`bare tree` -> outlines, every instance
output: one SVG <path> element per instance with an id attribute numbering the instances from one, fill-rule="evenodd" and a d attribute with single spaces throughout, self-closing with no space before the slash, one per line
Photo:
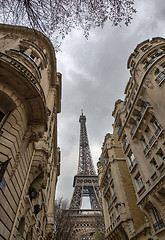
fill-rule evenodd
<path id="1" fill-rule="evenodd" d="M 55 201 L 55 213 L 54 211 L 55 218 L 55 240 L 68 240 L 72 239 L 71 234 L 72 234 L 73 224 L 71 220 L 69 211 L 67 211 L 68 205 L 68 201 L 63 199 L 64 198 L 59 198 L 59 199 Z"/>
<path id="2" fill-rule="evenodd" d="M 62 38 L 67 34 L 74 28 L 82 28 L 84 32 L 85 37 L 87 38 L 92 27 L 103 27 L 105 22 L 108 20 L 110 20 L 114 26 L 115 26 L 123 22 L 127 25 L 131 22 L 133 13 L 137 12 L 136 11 L 133 6 L 134 4 L 134 0 L 0 0 L 0 18 L 3 22 L 11 24 L 22 25 L 29 26 L 41 31 L 45 34 L 50 37 L 54 32 L 57 35 L 61 34 Z"/>

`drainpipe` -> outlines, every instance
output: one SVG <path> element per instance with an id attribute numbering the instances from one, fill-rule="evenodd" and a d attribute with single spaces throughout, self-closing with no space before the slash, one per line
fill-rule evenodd
<path id="1" fill-rule="evenodd" d="M 35 151 L 36 150 L 34 150 L 32 155 L 30 163 L 27 174 L 26 173 L 26 178 L 24 184 L 20 198 L 20 199 L 16 213 L 14 221 L 12 227 L 9 238 L 9 240 L 12 240 L 13 238 L 13 236 L 17 220 L 20 209 L 23 199 L 25 190 L 29 176 L 30 171 L 32 164 Z"/>

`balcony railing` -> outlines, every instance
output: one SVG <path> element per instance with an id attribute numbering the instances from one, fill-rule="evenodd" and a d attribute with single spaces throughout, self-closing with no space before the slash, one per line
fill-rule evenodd
<path id="1" fill-rule="evenodd" d="M 0 58 L 2 61 L 7 63 L 17 70 L 21 74 L 31 83 L 41 96 L 45 103 L 45 98 L 44 93 L 40 84 L 36 77 L 23 65 L 15 59 L 5 54 L 1 53 L 0 54 Z"/>
<path id="2" fill-rule="evenodd" d="M 162 219 L 158 221 L 154 224 L 153 225 L 155 232 L 156 232 L 161 229 L 165 227 L 165 225 L 163 221 L 163 219 Z"/>
<path id="3" fill-rule="evenodd" d="M 140 123 L 148 107 L 150 107 L 150 104 L 147 102 L 145 102 L 142 106 L 138 115 L 134 123 L 130 133 L 132 138 L 133 138 L 136 132 L 136 130 L 137 130 Z"/>
<path id="4" fill-rule="evenodd" d="M 24 61 L 28 60 L 26 61 L 28 61 L 27 63 L 27 67 L 30 61 L 31 64 L 32 63 L 33 68 L 35 77 L 39 80 L 40 80 L 41 76 L 41 74 L 39 68 L 36 64 L 32 58 L 25 54 L 20 51 L 19 51 L 15 49 L 10 49 L 11 52 L 17 54 L 18 56 L 17 56 L 19 60 L 19 56 L 20 56 L 24 58 Z"/>

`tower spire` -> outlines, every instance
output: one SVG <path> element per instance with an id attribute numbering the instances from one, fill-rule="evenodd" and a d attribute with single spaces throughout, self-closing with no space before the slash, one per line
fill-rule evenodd
<path id="1" fill-rule="evenodd" d="M 86 118 L 83 114 L 83 110 L 81 110 L 81 114 L 79 119 L 80 125 L 80 135 L 79 152 L 79 157 L 78 170 L 78 174 L 85 175 L 96 175 L 92 160 L 89 144 L 88 139 L 86 125 Z"/>

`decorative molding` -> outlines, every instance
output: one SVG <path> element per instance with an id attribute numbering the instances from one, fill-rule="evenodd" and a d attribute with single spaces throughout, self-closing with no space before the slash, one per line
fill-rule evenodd
<path id="1" fill-rule="evenodd" d="M 144 83 L 145 85 L 146 86 L 151 89 L 153 89 L 153 85 L 150 79 L 151 78 L 147 79 L 146 79 Z"/>

